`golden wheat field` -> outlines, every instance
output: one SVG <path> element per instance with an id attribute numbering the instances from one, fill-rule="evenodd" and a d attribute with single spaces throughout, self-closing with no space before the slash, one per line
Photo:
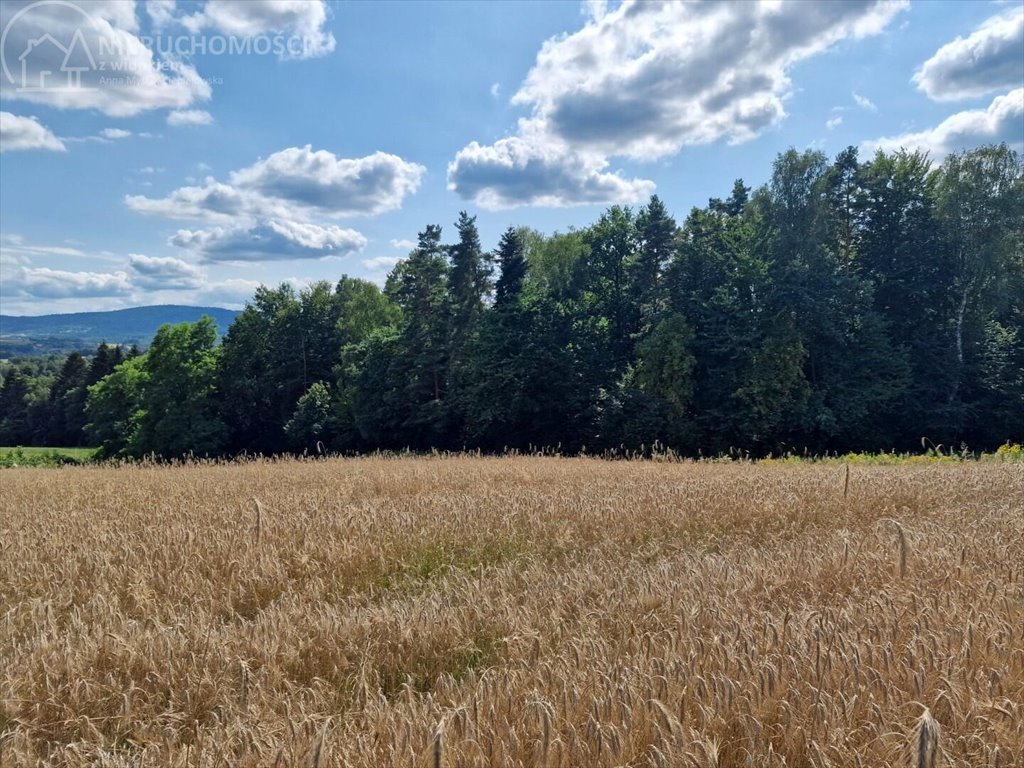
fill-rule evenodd
<path id="1" fill-rule="evenodd" d="M 577 458 L 378 457 L 254 463 L 4 470 L 0 475 L 0 760 L 2 766 L 584 766 L 1024 766 L 1024 464 L 971 463 L 852 467 L 838 464 L 615 462 Z"/>

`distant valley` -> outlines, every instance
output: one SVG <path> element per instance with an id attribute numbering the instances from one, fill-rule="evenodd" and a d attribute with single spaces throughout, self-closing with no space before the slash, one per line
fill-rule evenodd
<path id="1" fill-rule="evenodd" d="M 108 311 L 28 316 L 0 315 L 0 358 L 64 353 L 76 350 L 91 350 L 102 341 L 113 344 L 147 346 L 160 326 L 167 323 L 193 322 L 204 315 L 210 316 L 215 322 L 220 334 L 224 334 L 239 311 L 221 308 L 177 305 L 155 305 Z"/>

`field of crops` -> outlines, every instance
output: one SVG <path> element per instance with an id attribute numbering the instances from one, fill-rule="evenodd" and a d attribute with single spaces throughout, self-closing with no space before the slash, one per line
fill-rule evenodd
<path id="1" fill-rule="evenodd" d="M 0 765 L 84 766 L 550 766 L 839 767 L 884 765 L 982 767 L 1024 766 L 1024 463 L 963 462 L 847 467 L 841 464 L 616 462 L 587 459 L 426 457 L 194 465 L 4 469 L 0 478 Z"/>

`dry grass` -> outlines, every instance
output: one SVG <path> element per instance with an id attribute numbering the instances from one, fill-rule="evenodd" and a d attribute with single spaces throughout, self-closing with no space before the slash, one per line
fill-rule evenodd
<path id="1" fill-rule="evenodd" d="M 89 766 L 697 766 L 1024 766 L 1024 464 L 854 467 L 848 480 L 837 465 L 617 463 L 580 459 L 463 457 L 342 460 L 169 467 L 18 469 L 0 472 L 0 764 Z"/>

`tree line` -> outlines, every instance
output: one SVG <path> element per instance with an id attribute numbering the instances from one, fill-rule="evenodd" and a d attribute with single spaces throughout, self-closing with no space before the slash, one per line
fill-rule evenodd
<path id="1" fill-rule="evenodd" d="M 637 210 L 615 205 L 589 227 L 547 235 L 525 228 L 508 228 L 493 251 L 483 249 L 474 218 L 462 212 L 447 243 L 439 225 L 426 225 L 411 253 L 389 274 L 384 288 L 350 277 L 301 289 L 261 287 L 219 343 L 211 320 L 160 328 L 147 351 L 115 362 L 69 356 L 45 393 L 18 369 L 6 375 L 0 394 L 0 443 L 40 440 L 97 444 L 106 456 L 165 456 L 391 449 L 560 449 L 566 452 L 635 449 L 659 444 L 689 454 L 915 449 L 923 439 L 981 450 L 1024 436 L 1024 166 L 1015 150 L 995 145 L 951 155 L 936 168 L 923 153 L 902 151 L 861 160 L 852 146 L 830 161 L 821 152 L 791 150 L 777 157 L 769 182 L 755 191 L 736 180 L 729 195 L 692 210 L 680 226 L 657 196 Z"/>
<path id="2" fill-rule="evenodd" d="M 0 362 L 0 445 L 79 447 L 88 445 L 86 407 L 89 389 L 112 373 L 122 363 L 140 355 L 138 347 L 125 348 L 104 342 L 99 344 L 93 354 L 87 357 L 77 350 L 65 355 L 53 354 L 44 356 L 16 358 Z"/>

